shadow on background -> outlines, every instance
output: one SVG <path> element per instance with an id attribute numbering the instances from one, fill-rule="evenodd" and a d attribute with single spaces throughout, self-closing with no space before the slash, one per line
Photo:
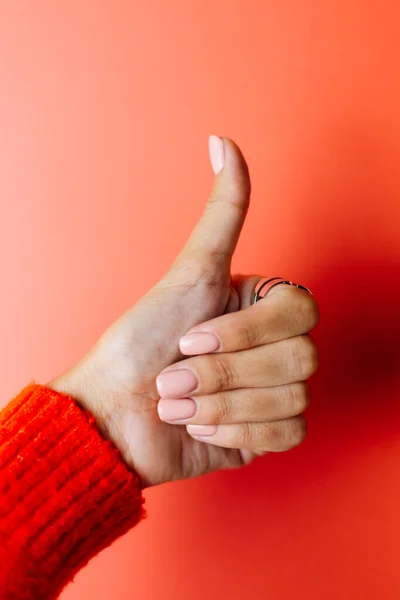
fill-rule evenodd
<path id="1" fill-rule="evenodd" d="M 295 206 L 299 223 L 298 246 L 302 272 L 308 273 L 307 261 L 316 275 L 313 281 L 307 280 L 321 306 L 321 322 L 314 335 L 320 350 L 320 369 L 311 382 L 312 403 L 308 412 L 309 436 L 303 446 L 284 455 L 268 456 L 256 462 L 240 476 L 253 486 L 265 488 L 265 480 L 272 482 L 267 494 L 282 494 L 276 483 L 291 490 L 333 472 L 369 448 L 400 438 L 400 395 L 398 390 L 400 359 L 400 260 L 396 258 L 397 210 L 396 190 L 399 186 L 390 134 L 377 125 L 375 137 L 373 126 L 368 122 L 368 137 L 360 123 L 350 131 L 344 119 L 322 139 L 318 141 L 314 155 L 309 155 L 309 172 L 300 172 L 293 178 L 302 198 Z M 227 480 L 237 475 L 226 474 Z M 304 156 L 300 164 L 304 171 Z"/>

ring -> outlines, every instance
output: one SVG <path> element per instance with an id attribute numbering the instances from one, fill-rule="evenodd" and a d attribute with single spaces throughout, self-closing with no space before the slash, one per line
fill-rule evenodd
<path id="1" fill-rule="evenodd" d="M 264 298 L 270 291 L 270 290 L 278 285 L 287 285 L 301 289 L 307 292 L 312 295 L 312 292 L 308 288 L 304 286 L 290 281 L 281 277 L 276 277 L 268 279 L 261 279 L 257 284 L 255 288 L 252 304 L 256 304 L 260 300 Z"/>

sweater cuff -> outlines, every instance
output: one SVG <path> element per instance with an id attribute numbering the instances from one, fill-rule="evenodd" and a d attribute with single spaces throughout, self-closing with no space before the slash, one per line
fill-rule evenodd
<path id="1" fill-rule="evenodd" d="M 0 590 L 5 592 L 4 598 L 55 598 L 68 581 L 96 554 L 137 523 L 143 516 L 143 501 L 138 477 L 126 467 L 117 449 L 102 437 L 91 415 L 78 407 L 71 398 L 39 385 L 31 385 L 21 392 L 0 414 L 0 565 Z"/>

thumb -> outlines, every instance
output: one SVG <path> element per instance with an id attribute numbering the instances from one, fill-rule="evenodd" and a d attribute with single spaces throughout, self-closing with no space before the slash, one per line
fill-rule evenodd
<path id="1" fill-rule="evenodd" d="M 206 206 L 204 213 L 195 227 L 191 236 L 183 251 L 183 255 L 203 259 L 220 255 L 231 257 L 237 244 L 241 230 L 243 226 L 249 203 L 250 191 L 250 182 L 248 168 L 241 151 L 231 139 L 209 136 L 209 148 L 211 164 L 216 176 L 214 188 Z"/>

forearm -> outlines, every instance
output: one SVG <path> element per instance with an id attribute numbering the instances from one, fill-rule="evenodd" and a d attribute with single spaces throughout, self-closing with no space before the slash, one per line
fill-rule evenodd
<path id="1" fill-rule="evenodd" d="M 44 600 L 57 597 L 65 585 L 91 558 L 138 522 L 143 515 L 142 499 L 138 478 L 126 468 L 116 448 L 101 436 L 91 415 L 78 407 L 72 399 L 42 386 L 29 386 L 0 413 L 0 564 L 0 596 L 3 600 L 40 598 Z"/>

